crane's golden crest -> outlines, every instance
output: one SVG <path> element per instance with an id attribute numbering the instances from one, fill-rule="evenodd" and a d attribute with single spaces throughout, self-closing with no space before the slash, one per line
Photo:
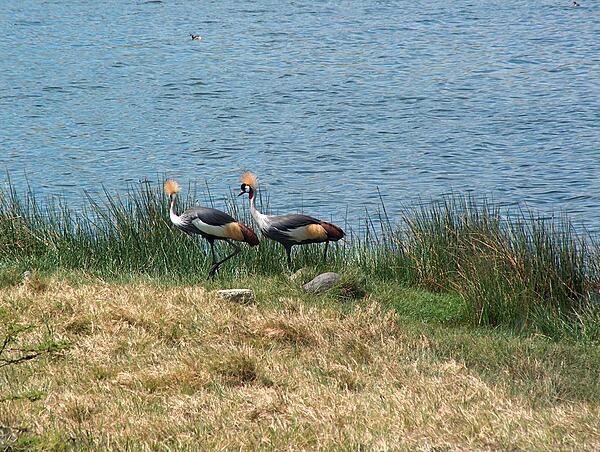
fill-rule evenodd
<path id="1" fill-rule="evenodd" d="M 167 195 L 171 196 L 171 195 L 179 192 L 180 191 L 180 187 L 178 183 L 176 181 L 172 180 L 167 180 L 164 185 L 164 189 L 167 194 Z"/>
<path id="2" fill-rule="evenodd" d="M 258 180 L 257 176 L 253 173 L 249 171 L 248 171 L 244 173 L 243 173 L 240 180 L 244 184 L 248 185 L 254 189 L 255 190 L 257 189 L 258 185 Z"/>

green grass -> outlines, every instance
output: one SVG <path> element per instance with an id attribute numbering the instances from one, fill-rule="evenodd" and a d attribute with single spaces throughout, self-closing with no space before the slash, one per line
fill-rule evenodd
<path id="1" fill-rule="evenodd" d="M 437 204 L 429 205 L 407 219 L 409 231 L 406 237 L 410 267 L 415 271 L 414 280 L 430 289 L 446 291 L 453 290 L 462 295 L 471 311 L 471 317 L 479 324 L 511 324 L 517 327 L 527 326 L 540 307 L 559 316 L 568 316 L 584 307 L 589 300 L 591 282 L 597 280 L 595 269 L 586 266 L 598 252 L 590 247 L 590 242 L 575 234 L 568 221 L 550 222 L 529 213 L 503 220 L 499 208 L 472 198 L 453 197 Z"/>
<path id="2" fill-rule="evenodd" d="M 485 199 L 454 195 L 413 210 L 406 210 L 395 226 L 388 217 L 383 204 L 375 215 L 379 230 L 371 217 L 366 219 L 366 232 L 361 237 L 351 233 L 345 243 L 331 245 L 326 264 L 321 260 L 323 245 L 294 247 L 294 269 L 304 268 L 313 276 L 322 271 L 339 271 L 344 279 L 337 292 L 337 298 L 349 300 L 374 292 L 381 293 L 393 308 L 423 319 L 493 327 L 498 326 L 545 335 L 553 338 L 595 342 L 599 341 L 597 292 L 599 285 L 598 248 L 590 238 L 576 233 L 566 219 L 547 221 L 530 212 L 509 215 Z M 0 193 L 0 287 L 18 283 L 26 271 L 50 274 L 75 272 L 116 281 L 145 277 L 168 284 L 203 283 L 210 266 L 207 243 L 198 237 L 189 237 L 173 228 L 168 217 L 167 197 L 162 193 L 162 183 L 146 181 L 129 187 L 121 193 L 105 192 L 99 200 L 88 197 L 80 210 L 75 211 L 60 200 L 43 205 L 30 191 L 20 196 L 13 188 Z M 249 278 L 286 276 L 289 272 L 281 245 L 264 238 L 256 249 L 243 246 L 242 254 L 222 266 L 214 284 L 223 286 Z M 397 287 L 421 288 L 427 292 L 422 301 L 410 307 L 391 292 Z M 252 223 L 246 204 L 232 195 L 221 208 L 248 224 Z M 192 205 L 192 199 L 203 198 L 195 188 L 190 188 L 177 207 L 180 211 Z M 229 253 L 229 245 L 217 241 L 219 255 Z M 441 304 L 433 294 L 445 294 L 451 302 Z M 215 204 L 208 193 L 207 205 Z"/>

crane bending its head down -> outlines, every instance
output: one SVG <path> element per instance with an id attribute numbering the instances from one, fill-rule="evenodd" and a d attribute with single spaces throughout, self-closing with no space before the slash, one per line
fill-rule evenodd
<path id="1" fill-rule="evenodd" d="M 179 215 L 175 212 L 175 201 L 180 189 L 179 184 L 172 180 L 167 180 L 164 185 L 164 190 L 170 199 L 169 208 L 170 219 L 174 226 L 189 235 L 198 234 L 208 241 L 211 247 L 212 265 L 208 275 L 213 278 L 220 265 L 240 252 L 240 247 L 232 241 L 245 242 L 252 246 L 258 245 L 259 239 L 251 228 L 236 220 L 228 214 L 219 210 L 200 206 L 190 208 Z M 234 252 L 217 262 L 214 247 L 214 240 L 224 240 L 234 247 Z"/>
<path id="2" fill-rule="evenodd" d="M 258 185 L 258 180 L 255 174 L 251 172 L 245 172 L 241 178 L 241 190 L 238 196 L 245 194 L 249 196 L 251 214 L 263 235 L 282 244 L 286 251 L 288 266 L 291 266 L 291 251 L 293 246 L 312 243 L 325 243 L 324 258 L 325 260 L 329 242 L 341 240 L 345 235 L 344 231 L 338 226 L 306 215 L 297 214 L 277 215 L 264 215 L 255 208 L 255 196 Z"/>

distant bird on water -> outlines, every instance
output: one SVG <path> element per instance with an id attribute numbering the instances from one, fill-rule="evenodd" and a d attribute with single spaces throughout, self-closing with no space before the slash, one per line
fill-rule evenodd
<path id="1" fill-rule="evenodd" d="M 175 211 L 175 201 L 180 188 L 179 184 L 172 180 L 167 180 L 164 185 L 164 189 L 170 200 L 169 212 L 171 221 L 177 228 L 190 235 L 198 234 L 208 241 L 211 247 L 212 265 L 207 277 L 213 277 L 221 264 L 238 254 L 242 250 L 239 246 L 231 241 L 245 242 L 252 246 L 259 245 L 259 239 L 251 228 L 236 220 L 228 214 L 219 210 L 205 207 L 193 207 L 178 215 Z M 223 240 L 227 242 L 234 248 L 234 252 L 217 262 L 214 247 L 214 240 Z"/>
<path id="2" fill-rule="evenodd" d="M 202 40 L 202 36 L 200 35 L 190 34 L 191 39 L 194 40 L 198 41 Z"/>
<path id="3" fill-rule="evenodd" d="M 573 1 L 572 4 L 572 6 L 576 7 L 580 6 L 580 5 L 577 1 Z"/>
<path id="4" fill-rule="evenodd" d="M 249 198 L 251 215 L 261 231 L 263 235 L 282 244 L 286 251 L 288 267 L 291 267 L 291 251 L 293 246 L 314 243 L 325 243 L 323 258 L 325 261 L 329 242 L 341 240 L 345 235 L 344 231 L 336 225 L 306 215 L 298 214 L 276 215 L 264 215 L 255 208 L 255 198 L 258 182 L 256 175 L 250 172 L 245 172 L 241 178 L 241 191 L 238 196 L 248 194 Z"/>

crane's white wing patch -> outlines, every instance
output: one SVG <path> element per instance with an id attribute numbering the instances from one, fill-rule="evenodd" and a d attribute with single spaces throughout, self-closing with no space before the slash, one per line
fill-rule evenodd
<path id="1" fill-rule="evenodd" d="M 227 232 L 225 226 L 226 225 L 220 226 L 210 225 L 201 221 L 198 217 L 192 220 L 192 224 L 201 231 L 207 234 L 209 234 L 217 237 L 228 238 Z"/>

